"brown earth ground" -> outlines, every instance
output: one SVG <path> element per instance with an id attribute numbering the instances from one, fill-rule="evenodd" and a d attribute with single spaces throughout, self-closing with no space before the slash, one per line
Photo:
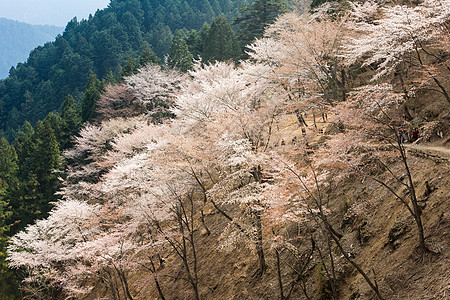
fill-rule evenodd
<path id="1" fill-rule="evenodd" d="M 412 115 L 411 126 L 418 126 L 431 115 L 440 122 L 439 132 L 418 144 L 407 144 L 409 161 L 419 201 L 423 210 L 422 216 L 427 244 L 430 251 L 424 255 L 419 254 L 417 230 L 413 218 L 400 202 L 377 183 L 359 178 L 351 178 L 332 192 L 328 206 L 332 214 L 331 222 L 343 235 L 342 242 L 345 249 L 379 287 L 384 299 L 450 299 L 450 192 L 449 105 L 444 102 L 432 102 L 428 100 L 414 103 L 409 109 Z M 229 222 L 208 203 L 205 207 L 206 223 L 212 234 L 204 234 L 199 223 L 197 235 L 198 266 L 200 299 L 280 299 L 274 250 L 265 247 L 267 270 L 261 277 L 254 275 L 258 269 L 258 258 L 251 246 L 242 242 L 230 252 L 219 250 L 219 237 Z M 374 294 L 362 277 L 344 258 L 335 247 L 333 251 L 336 261 L 336 274 L 338 282 L 338 299 L 375 299 Z M 305 275 L 306 297 L 299 285 L 296 286 L 290 299 L 331 299 L 327 293 L 320 260 L 315 253 Z M 134 299 L 160 299 L 156 290 L 152 275 L 144 271 L 138 271 L 130 275 L 131 288 Z M 159 277 L 166 299 L 194 299 L 191 286 L 182 279 Z M 293 115 L 272 139 L 272 143 L 290 143 L 293 136 L 302 137 L 302 131 Z M 181 263 L 173 253 L 167 253 L 165 267 L 163 273 L 181 277 L 184 271 Z M 317 117 L 317 131 L 312 124 L 312 116 L 308 115 L 306 119 L 308 124 L 307 137 L 312 144 L 322 139 L 319 129 L 330 125 Z M 292 270 L 297 266 L 287 259 L 282 262 L 281 274 L 285 287 L 298 276 Z M 407 195 L 406 189 L 390 180 L 387 173 L 381 173 L 380 177 L 393 184 L 400 195 Z M 306 236 L 298 241 L 298 250 L 307 253 L 311 244 Z M 108 295 L 97 291 L 90 299 L 99 299 Z M 230 206 L 227 210 L 230 214 L 235 213 Z"/>

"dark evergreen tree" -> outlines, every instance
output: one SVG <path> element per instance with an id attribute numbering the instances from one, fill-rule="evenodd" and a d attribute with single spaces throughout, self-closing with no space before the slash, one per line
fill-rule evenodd
<path id="1" fill-rule="evenodd" d="M 129 43 L 131 44 L 131 48 L 135 49 L 139 49 L 142 45 L 143 41 L 143 35 L 138 21 L 133 14 L 129 11 L 128 11 L 123 14 L 121 18 L 121 22 L 124 26 L 128 37 Z"/>
<path id="2" fill-rule="evenodd" d="M 9 143 L 3 136 L 0 140 L 0 179 L 6 187 L 8 189 L 16 189 L 17 187 L 18 160 L 16 152 L 13 146 L 9 145 Z"/>
<path id="3" fill-rule="evenodd" d="M 13 145 L 17 154 L 18 159 L 19 171 L 18 177 L 20 181 L 26 180 L 27 174 L 31 167 L 30 162 L 31 157 L 34 146 L 32 141 L 32 137 L 34 134 L 34 130 L 32 126 L 29 122 L 25 122 L 18 136 L 15 140 Z"/>
<path id="4" fill-rule="evenodd" d="M 121 78 L 120 77 L 116 75 L 110 70 L 102 80 L 102 86 L 106 86 L 108 83 L 111 84 L 119 83 L 121 80 Z M 80 112 L 81 114 L 81 111 Z"/>
<path id="5" fill-rule="evenodd" d="M 102 86 L 101 82 L 97 78 L 97 77 L 94 73 L 90 73 L 89 79 L 87 83 L 85 92 L 81 107 L 81 115 L 83 121 L 87 121 L 91 120 L 94 114 L 96 107 L 96 103 L 100 96 L 102 90 Z"/>
<path id="6" fill-rule="evenodd" d="M 6 249 L 8 241 L 8 235 L 10 235 L 10 228 L 13 221 L 12 217 L 13 213 L 10 204 L 11 204 L 11 200 L 18 196 L 18 180 L 17 176 L 18 172 L 18 166 L 17 155 L 13 146 L 9 145 L 9 143 L 3 136 L 0 140 L 0 279 L 0 299 L 15 299 L 14 295 L 18 289 L 17 279 L 14 273 L 7 268 L 6 256 Z"/>
<path id="7" fill-rule="evenodd" d="M 12 212 L 9 206 L 8 197 L 8 185 L 0 178 L 0 279 L 0 299 L 11 300 L 19 298 L 18 291 L 18 281 L 15 275 L 15 273 L 8 269 L 7 260 L 7 253 L 6 253 L 8 242 L 8 238 L 7 234 L 9 233 L 10 224 L 9 222 L 12 215 Z M 2 145 L 6 139 L 0 142 Z"/>
<path id="8" fill-rule="evenodd" d="M 195 59 L 200 59 L 198 58 L 202 56 L 204 49 L 204 44 L 209 31 L 210 27 L 209 25 L 205 23 L 202 27 L 200 31 L 194 30 L 190 31 L 185 39 L 189 50 Z"/>
<path id="9" fill-rule="evenodd" d="M 129 58 L 124 66 L 121 70 L 120 75 L 122 77 L 130 76 L 131 75 L 136 74 L 139 66 L 138 61 L 136 61 L 133 57 L 129 57 Z"/>
<path id="10" fill-rule="evenodd" d="M 44 120 L 44 123 L 48 123 L 50 126 L 54 134 L 57 141 L 58 141 L 58 145 L 60 145 L 60 142 L 63 137 L 65 128 L 66 128 L 66 125 L 64 121 L 59 114 L 53 113 L 55 112 L 50 112 L 46 117 Z"/>
<path id="11" fill-rule="evenodd" d="M 109 70 L 111 70 L 115 73 L 118 73 L 120 66 L 119 56 L 122 51 L 122 47 L 119 41 L 116 36 L 120 37 L 126 40 L 126 32 L 119 30 L 121 29 L 119 25 L 116 25 L 108 30 L 104 30 L 99 32 L 96 32 L 93 37 L 93 43 L 95 60 L 95 64 L 96 74 L 101 78 L 106 75 Z"/>
<path id="12" fill-rule="evenodd" d="M 155 53 L 151 50 L 150 46 L 147 44 L 144 48 L 144 49 L 138 60 L 138 63 L 139 67 L 142 67 L 150 63 L 153 64 L 159 64 L 161 63 L 161 59 L 157 57 Z"/>
<path id="13" fill-rule="evenodd" d="M 6 234 L 9 230 L 11 223 L 12 211 L 10 207 L 11 199 L 15 198 L 19 189 L 18 174 L 18 158 L 14 148 L 3 136 L 0 140 L 0 266 L 1 264 L 2 256 L 1 252 L 2 240 L 2 236 Z"/>
<path id="14" fill-rule="evenodd" d="M 218 17 L 211 25 L 209 31 L 204 42 L 203 53 L 202 57 L 205 62 L 222 61 L 226 61 L 231 59 L 238 60 L 241 54 L 241 50 L 238 42 L 232 30 L 230 25 L 224 17 Z"/>
<path id="15" fill-rule="evenodd" d="M 176 31 L 175 35 L 172 41 L 172 46 L 171 46 L 167 62 L 170 67 L 179 69 L 180 71 L 185 72 L 193 68 L 193 57 L 188 48 L 187 44 L 180 31 Z"/>
<path id="16" fill-rule="evenodd" d="M 313 8 L 315 8 L 327 2 L 332 2 L 337 0 L 312 0 L 310 7 Z"/>
<path id="17" fill-rule="evenodd" d="M 38 121 L 35 126 L 35 131 L 32 138 L 33 150 L 30 159 L 30 168 L 23 188 L 24 196 L 19 215 L 22 219 L 22 225 L 29 224 L 33 219 L 46 217 L 52 206 L 51 203 L 55 202 L 57 198 L 55 193 L 60 185 L 58 178 L 60 176 L 56 171 L 61 169 L 61 163 L 59 146 L 50 122 L 47 120 L 44 122 Z"/>
<path id="18" fill-rule="evenodd" d="M 238 38 L 242 48 L 253 42 L 257 38 L 262 37 L 266 26 L 273 23 L 278 15 L 286 11 L 286 2 L 283 0 L 255 0 L 251 5 L 247 6 L 241 10 L 241 16 L 236 19 L 233 23 L 239 25 Z"/>
<path id="19" fill-rule="evenodd" d="M 75 135 L 80 129 L 82 124 L 81 110 L 78 104 L 74 98 L 69 94 L 66 98 L 62 106 L 61 111 L 61 117 L 64 122 L 61 137 L 59 141 L 61 149 L 69 149 L 72 145 L 72 139 L 71 137 Z"/>
<path id="20" fill-rule="evenodd" d="M 171 45 L 173 37 L 173 34 L 169 26 L 161 24 L 160 24 L 154 28 L 149 32 L 149 36 L 151 36 L 151 40 L 150 41 L 156 54 L 160 57 L 162 57 L 169 52 Z"/>

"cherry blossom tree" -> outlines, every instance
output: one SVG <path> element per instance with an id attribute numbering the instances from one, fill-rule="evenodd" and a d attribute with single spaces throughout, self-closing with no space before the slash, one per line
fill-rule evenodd
<path id="1" fill-rule="evenodd" d="M 265 37 L 256 41 L 253 45 L 249 46 L 251 58 L 271 65 L 275 76 L 291 94 L 291 98 L 306 101 L 324 102 L 330 104 L 337 100 L 339 90 L 343 91 L 345 96 L 345 79 L 339 70 L 342 70 L 340 57 L 342 42 L 346 32 L 346 16 L 331 16 L 327 13 L 305 14 L 299 15 L 296 11 L 279 17 L 276 23 L 271 26 L 266 30 Z"/>
<path id="2" fill-rule="evenodd" d="M 270 136 L 267 131 L 276 115 L 280 114 L 287 97 L 284 89 L 267 75 L 268 65 L 244 63 L 242 67 L 237 69 L 232 64 L 217 63 L 209 66 L 197 66 L 191 74 L 193 82 L 188 84 L 178 98 L 177 105 L 180 111 L 176 114 L 191 124 L 197 124 L 191 127 L 197 134 L 199 141 L 208 141 L 208 145 L 203 145 L 203 156 L 207 153 L 206 158 L 196 155 L 198 161 L 208 161 L 218 172 L 210 178 L 212 187 L 207 189 L 205 181 L 197 175 L 201 172 L 192 173 L 207 200 L 211 201 L 215 207 L 230 223 L 224 236 L 224 244 L 231 248 L 240 237 L 253 240 L 259 260 L 259 274 L 263 274 L 266 267 L 263 246 L 262 213 L 265 201 L 261 181 L 261 170 L 265 156 L 262 145 L 270 142 Z M 233 216 L 226 212 L 225 208 L 235 205 L 241 208 L 241 214 Z M 209 131 L 201 133 L 197 130 L 207 127 Z M 194 144 L 199 145 L 198 141 L 193 140 Z"/>
<path id="3" fill-rule="evenodd" d="M 99 210 L 99 206 L 86 204 L 85 202 L 76 200 L 59 201 L 47 219 L 39 220 L 34 224 L 29 226 L 23 231 L 14 236 L 8 249 L 9 254 L 10 266 L 18 268 L 25 268 L 29 274 L 25 282 L 32 286 L 37 283 L 37 287 L 41 288 L 44 282 L 44 289 L 58 288 L 62 287 L 70 292 L 79 293 L 89 292 L 89 288 L 77 285 L 80 279 L 73 275 L 68 269 L 74 262 L 74 254 L 78 245 L 87 241 L 98 233 L 88 225 L 90 218 L 96 215 Z"/>
<path id="4" fill-rule="evenodd" d="M 96 104 L 96 119 L 101 120 L 114 118 L 119 117 L 127 118 L 128 117 L 132 117 L 143 113 L 144 111 L 143 107 L 137 102 L 132 90 L 126 86 L 122 84 L 107 85 L 104 90 Z"/>
<path id="5" fill-rule="evenodd" d="M 86 125 L 75 139 L 73 148 L 66 150 L 63 154 L 69 162 L 69 169 L 66 178 L 66 183 L 62 193 L 68 197 L 80 199 L 88 199 L 90 195 L 95 195 L 95 193 L 91 193 L 92 184 L 98 183 L 101 175 L 113 166 L 104 161 L 104 157 L 108 152 L 115 137 L 119 137 L 122 133 L 132 131 L 136 128 L 139 119 L 133 118 L 124 119 L 118 118 L 105 121 L 98 125 Z"/>
<path id="6" fill-rule="evenodd" d="M 108 86 L 99 103 L 99 114 L 103 116 L 95 125 L 86 125 L 74 141 L 74 147 L 64 153 L 69 162 L 65 187 L 61 192 L 63 199 L 51 213 L 48 219 L 39 221 L 13 239 L 10 249 L 12 266 L 26 266 L 29 270 L 29 281 L 44 281 L 78 297 L 97 289 L 108 290 L 114 299 L 132 299 L 137 296 L 139 287 L 154 283 L 161 299 L 165 299 L 166 278 L 183 279 L 190 285 L 192 298 L 200 300 L 202 283 L 198 272 L 203 259 L 198 251 L 201 234 L 210 235 L 205 207 L 213 208 L 229 222 L 221 234 L 221 250 L 249 246 L 257 256 L 257 276 L 266 272 L 270 250 L 275 254 L 280 299 L 288 300 L 299 283 L 307 296 L 307 288 L 303 279 L 311 261 L 319 256 L 336 295 L 335 257 L 332 250 L 337 246 L 347 261 L 357 269 L 380 298 L 378 288 L 347 253 L 325 207 L 331 188 L 329 178 L 339 181 L 350 174 L 365 174 L 392 192 L 393 188 L 370 172 L 374 164 L 364 165 L 367 151 L 375 149 L 378 162 L 398 151 L 406 171 L 408 164 L 404 147 L 395 143 L 397 120 L 389 114 L 405 99 L 388 85 L 368 85 L 348 94 L 342 60 L 343 41 L 349 25 L 345 15 L 326 16 L 322 10 L 314 14 L 287 13 L 268 29 L 266 36 L 250 47 L 252 60 L 236 64 L 220 62 L 204 65 L 198 64 L 185 76 L 173 70 L 162 70 L 157 66 L 148 66 L 136 74 L 125 79 L 125 85 Z M 318 111 L 325 105 L 335 105 L 335 121 L 343 126 L 338 134 L 328 136 L 325 148 L 314 151 L 298 145 L 278 145 L 275 135 L 282 136 L 279 126 L 299 110 Z M 359 9 L 355 4 L 355 24 L 376 20 L 379 7 L 366 2 L 367 9 Z M 415 218 L 420 232 L 420 213 L 413 199 L 395 194 Z M 294 260 L 298 268 L 294 277 L 281 274 L 285 257 Z M 177 275 L 163 265 L 166 257 L 178 262 L 181 271 Z M 306 237 L 289 233 L 289 228 L 294 224 L 303 228 Z M 408 183 L 402 183 L 394 172 L 388 171 L 414 194 L 413 179 L 408 175 Z M 145 279 L 137 281 L 130 273 L 147 272 Z M 148 110 L 152 123 L 141 112 L 141 106 Z M 386 145 L 390 132 L 394 132 L 391 145 Z M 302 252 L 299 247 L 301 243 L 309 245 Z M 342 102 L 338 104 L 339 93 L 343 93 Z M 151 277 L 152 282 L 141 283 Z"/>
<path id="7" fill-rule="evenodd" d="M 152 121 L 159 123 L 165 118 L 172 116 L 169 109 L 172 107 L 175 95 L 179 89 L 184 76 L 180 72 L 173 69 L 161 70 L 161 67 L 156 65 L 148 65 L 139 71 L 139 73 L 126 78 L 125 79 L 126 84 L 133 92 L 142 105 L 148 110 Z"/>
<path id="8" fill-rule="evenodd" d="M 404 5 L 382 6 L 372 2 L 361 4 L 351 3 L 354 11 L 354 22 L 350 23 L 354 33 L 346 39 L 344 55 L 348 65 L 358 62 L 362 62 L 362 67 L 376 65 L 376 72 L 373 79 L 375 81 L 394 72 L 411 73 L 416 79 L 416 87 L 420 87 L 427 83 L 432 82 L 439 93 L 441 93 L 450 104 L 450 97 L 445 87 L 446 77 L 448 77 L 448 64 L 445 58 L 449 52 L 445 41 L 448 40 L 448 22 L 450 18 L 450 0 L 427 0 L 416 6 L 410 7 Z M 411 68 L 410 72 L 404 67 Z"/>
<path id="9" fill-rule="evenodd" d="M 379 85 L 371 85 L 362 87 L 352 92 L 350 100 L 336 107 L 336 116 L 345 128 L 345 132 L 333 135 L 327 143 L 328 146 L 320 150 L 316 158 L 322 164 L 345 169 L 346 176 L 353 174 L 372 179 L 393 194 L 404 206 L 413 217 L 417 225 L 419 246 L 423 254 L 427 251 L 422 220 L 422 212 L 417 199 L 413 177 L 410 167 L 410 162 L 407 156 L 407 151 L 402 142 L 399 128 L 402 124 L 402 117 L 398 109 L 404 100 L 402 95 L 393 91 L 392 85 L 384 84 Z M 393 183 L 381 179 L 376 175 L 379 168 L 389 173 L 393 179 Z M 404 186 L 408 192 L 405 196 L 396 191 L 395 185 Z M 400 162 L 402 168 L 390 167 L 395 161 Z"/>

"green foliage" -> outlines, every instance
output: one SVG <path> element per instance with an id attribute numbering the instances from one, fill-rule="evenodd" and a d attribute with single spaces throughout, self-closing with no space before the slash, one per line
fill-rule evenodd
<path id="1" fill-rule="evenodd" d="M 27 175 L 27 171 L 29 168 L 29 162 L 33 149 L 32 137 L 34 134 L 34 130 L 29 122 L 25 122 L 20 133 L 14 142 L 14 147 L 16 151 L 17 155 L 19 168 L 18 175 L 19 179 L 24 179 Z"/>
<path id="2" fill-rule="evenodd" d="M 137 74 L 139 69 L 140 68 L 148 64 L 159 64 L 162 62 L 161 61 L 151 49 L 148 45 L 146 45 L 141 55 L 136 59 L 130 56 L 126 63 L 121 70 L 120 75 L 121 78 L 135 74 Z"/>
<path id="3" fill-rule="evenodd" d="M 310 7 L 313 8 L 315 8 L 323 4 L 329 2 L 333 2 L 337 0 L 312 0 Z"/>
<path id="4" fill-rule="evenodd" d="M 57 200 L 55 193 L 58 189 L 60 184 L 57 171 L 62 169 L 59 145 L 53 126 L 58 131 L 56 135 L 60 136 L 64 128 L 64 122 L 60 116 L 51 114 L 43 121 L 37 121 L 34 131 L 29 123 L 25 124 L 22 131 L 16 139 L 14 143 L 14 148 L 17 155 L 17 187 L 10 186 L 10 203 L 13 214 L 10 223 L 14 224 L 11 234 L 20 230 L 26 225 L 38 218 L 45 217 L 51 208 L 51 203 Z"/>
<path id="5" fill-rule="evenodd" d="M 8 234 L 11 226 L 12 210 L 9 204 L 10 200 L 17 192 L 18 187 L 17 174 L 18 170 L 17 157 L 14 147 L 10 145 L 5 138 L 1 138 L 0 141 L 0 279 L 0 299 L 15 299 L 17 288 L 17 280 L 14 273 L 8 269 L 6 260 L 7 256 L 6 251 L 8 240 L 7 234 Z"/>
<path id="6" fill-rule="evenodd" d="M 148 64 L 159 64 L 161 63 L 161 59 L 158 57 L 156 55 L 151 49 L 147 44 L 138 60 L 138 67 L 142 67 Z"/>
<path id="7" fill-rule="evenodd" d="M 192 30 L 189 32 L 185 39 L 188 46 L 189 50 L 195 59 L 198 59 L 200 55 L 201 57 L 203 54 L 204 44 L 209 31 L 210 27 L 209 25 L 205 23 L 202 27 L 200 31 Z"/>
<path id="8" fill-rule="evenodd" d="M 2 137 L 0 140 L 0 184 L 0 199 L 4 195 L 2 187 L 3 188 L 5 184 L 7 190 L 9 186 L 10 187 L 16 187 L 16 178 L 18 170 L 17 157 L 16 152 L 13 146 L 9 145 L 8 141 Z"/>
<path id="9" fill-rule="evenodd" d="M 75 18 L 68 23 L 62 35 L 58 36 L 55 41 L 36 48 L 31 53 L 26 63 L 21 63 L 11 69 L 10 76 L 4 80 L 0 80 L 0 128 L 10 141 L 14 139 L 22 124 L 27 121 L 34 125 L 37 120 L 43 120 L 49 112 L 59 110 L 66 96 L 70 93 L 78 103 L 83 100 L 83 92 L 91 72 L 95 74 L 99 80 L 118 78 L 122 70 L 127 74 L 134 68 L 126 62 L 131 58 L 138 61 L 139 66 L 149 62 L 156 63 L 168 54 L 172 44 L 173 34 L 178 29 L 188 32 L 192 30 L 200 30 L 204 24 L 212 22 L 218 15 L 222 15 L 229 21 L 237 16 L 239 9 L 249 4 L 250 0 L 231 1 L 227 0 L 189 0 L 185 1 L 175 0 L 158 1 L 148 0 L 113 0 L 107 8 L 99 11 L 87 20 L 79 21 Z M 189 67 L 188 61 L 183 61 L 184 69 Z M 197 49 L 195 54 L 200 54 L 203 49 Z M 85 121 L 88 115 L 83 115 Z"/>
<path id="10" fill-rule="evenodd" d="M 60 155 L 59 146 L 50 122 L 47 120 L 43 122 L 39 121 L 36 123 L 35 130 L 32 140 L 34 146 L 31 158 L 29 175 L 26 182 L 27 186 L 32 190 L 35 191 L 35 194 L 29 194 L 34 198 L 27 208 L 32 207 L 32 213 L 37 219 L 46 216 L 51 207 L 50 203 L 56 200 L 56 196 L 54 194 L 60 184 L 58 178 L 59 175 L 54 171 L 60 168 Z"/>
<path id="11" fill-rule="evenodd" d="M 273 23 L 278 15 L 286 11 L 286 2 L 283 0 L 255 0 L 251 5 L 247 6 L 241 10 L 241 15 L 233 23 L 239 25 L 238 35 L 238 39 L 243 47 L 253 42 L 257 38 L 262 37 L 264 30 L 266 26 Z"/>
<path id="12" fill-rule="evenodd" d="M 209 30 L 204 42 L 203 54 L 202 58 L 203 58 L 205 62 L 222 61 L 226 61 L 231 59 L 238 60 L 241 54 L 241 50 L 238 42 L 232 30 L 230 25 L 224 17 L 219 17 L 212 23 Z"/>
<path id="13" fill-rule="evenodd" d="M 124 77 L 132 75 L 136 73 L 139 66 L 138 63 L 139 62 L 132 57 L 129 57 L 129 58 L 125 65 L 122 69 L 120 74 L 122 78 L 123 77 Z"/>
<path id="14" fill-rule="evenodd" d="M 193 69 L 193 56 L 190 52 L 187 44 L 180 31 L 176 31 L 175 35 L 173 39 L 168 58 L 168 65 L 173 68 L 176 68 L 183 72 L 187 72 L 189 70 Z"/>
<path id="15" fill-rule="evenodd" d="M 59 146 L 59 142 L 64 134 L 64 132 L 66 125 L 64 121 L 61 117 L 61 116 L 53 112 L 50 112 L 44 120 L 44 123 L 48 123 L 53 131 L 54 134 L 57 141 Z"/>
<path id="16" fill-rule="evenodd" d="M 81 106 L 81 115 L 83 122 L 91 120 L 93 116 L 96 108 L 96 104 L 100 96 L 103 87 L 102 83 L 98 80 L 96 75 L 93 73 L 91 73 L 88 80 L 83 100 Z"/>
<path id="17" fill-rule="evenodd" d="M 64 102 L 62 106 L 61 111 L 60 117 L 62 122 L 62 127 L 59 133 L 57 130 L 56 132 L 61 150 L 67 149 L 72 146 L 72 137 L 78 132 L 81 127 L 82 123 L 81 114 L 81 108 L 73 97 L 69 94 Z M 51 127 L 55 128 L 54 126 Z"/>

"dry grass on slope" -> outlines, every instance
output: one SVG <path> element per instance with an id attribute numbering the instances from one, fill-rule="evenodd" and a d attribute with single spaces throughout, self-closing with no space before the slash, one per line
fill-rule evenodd
<path id="1" fill-rule="evenodd" d="M 332 223 L 344 235 L 341 241 L 344 247 L 368 274 L 371 278 L 375 278 L 385 299 L 445 299 L 449 296 L 450 252 L 450 165 L 432 161 L 418 157 L 410 157 L 410 161 L 419 199 L 423 208 L 423 219 L 427 245 L 433 251 L 422 256 L 418 250 L 417 231 L 413 218 L 395 198 L 376 183 L 354 179 L 348 181 L 333 192 L 329 205 L 332 215 Z M 238 243 L 238 247 L 230 252 L 225 252 L 219 249 L 219 236 L 228 224 L 228 220 L 216 212 L 211 205 L 205 209 L 207 225 L 212 235 L 205 235 L 199 226 L 196 237 L 197 241 L 200 299 L 279 299 L 275 254 L 272 249 L 265 249 L 268 269 L 262 277 L 255 276 L 258 266 L 257 254 L 244 242 Z M 336 271 L 338 282 L 339 299 L 375 299 L 374 295 L 365 281 L 342 257 L 335 246 L 333 250 L 336 260 Z M 310 299 L 328 299 L 327 283 L 323 278 L 322 263 L 316 252 L 306 273 L 305 286 Z M 160 278 L 162 288 L 167 299 L 193 299 L 190 285 L 181 278 Z M 132 276 L 134 283 L 135 299 L 159 299 L 151 274 L 141 271 Z M 182 265 L 173 253 L 166 256 L 164 273 L 179 277 L 185 275 Z M 297 267 L 293 261 L 283 261 L 282 276 L 285 286 L 297 276 L 290 267 Z M 290 299 L 307 299 L 298 284 Z M 306 253 L 311 245 L 306 238 L 298 243 L 298 249 Z M 402 187 L 398 186 L 397 193 L 407 193 Z M 325 246 L 323 241 L 317 240 L 319 246 Z M 229 213 L 233 213 L 232 208 L 227 208 Z M 387 173 L 380 176 L 388 178 Z M 305 228 L 297 227 L 300 231 Z"/>

